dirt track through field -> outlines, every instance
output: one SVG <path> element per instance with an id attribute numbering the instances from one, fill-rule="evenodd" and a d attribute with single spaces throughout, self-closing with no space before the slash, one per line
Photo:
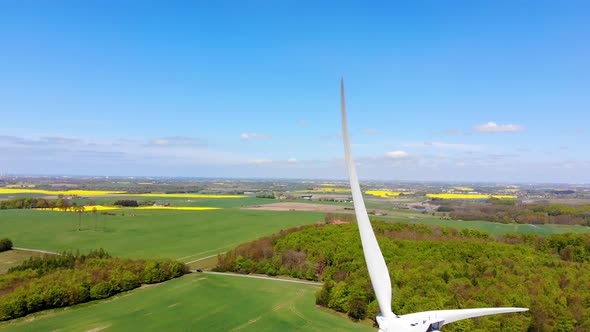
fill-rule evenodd
<path id="1" fill-rule="evenodd" d="M 60 253 L 49 251 L 34 249 L 26 248 L 12 247 L 13 250 L 27 251 L 34 252 L 42 253 L 46 254 L 55 255 L 60 255 Z"/>
<path id="2" fill-rule="evenodd" d="M 257 275 L 239 274 L 235 273 L 219 272 L 205 271 L 199 273 L 208 274 L 221 275 L 225 276 L 238 277 L 252 278 L 259 279 L 277 281 L 294 283 L 303 284 L 317 286 L 321 286 L 324 284 L 319 282 L 307 281 L 287 279 L 272 277 L 265 276 L 261 275 Z M 194 272 L 196 271 L 191 271 Z"/>

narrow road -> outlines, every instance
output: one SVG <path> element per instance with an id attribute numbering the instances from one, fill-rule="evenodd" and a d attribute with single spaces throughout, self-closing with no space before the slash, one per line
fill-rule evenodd
<path id="1" fill-rule="evenodd" d="M 209 258 L 218 256 L 220 254 L 216 254 L 212 255 L 204 257 L 194 260 L 187 262 L 184 264 L 189 264 L 204 260 L 208 259 Z"/>
<path id="2" fill-rule="evenodd" d="M 307 281 L 287 279 L 258 275 L 252 275 L 221 272 L 204 271 L 199 273 L 208 274 L 221 275 L 225 276 L 240 277 L 260 279 L 267 280 L 286 282 L 302 284 L 317 286 L 321 286 L 324 284 L 320 282 Z M 191 272 L 198 272 L 195 270 L 191 270 Z"/>
<path id="3" fill-rule="evenodd" d="M 28 248 L 12 247 L 13 250 L 27 251 L 36 252 L 47 254 L 56 255 L 61 255 L 60 253 L 48 251 L 42 250 L 32 249 Z"/>

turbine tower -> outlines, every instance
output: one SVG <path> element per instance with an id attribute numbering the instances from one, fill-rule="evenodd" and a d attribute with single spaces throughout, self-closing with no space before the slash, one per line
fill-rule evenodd
<path id="1" fill-rule="evenodd" d="M 356 216 L 363 249 L 371 281 L 381 312 L 377 317 L 379 331 L 388 332 L 439 332 L 442 326 L 460 320 L 494 314 L 528 311 L 528 309 L 511 307 L 446 310 L 437 310 L 401 315 L 394 314 L 391 309 L 392 290 L 390 277 L 387 266 L 378 244 L 367 214 L 358 179 L 354 162 L 352 157 L 350 140 L 347 122 L 343 79 L 341 79 L 341 101 L 342 133 L 344 144 L 345 156 Z"/>

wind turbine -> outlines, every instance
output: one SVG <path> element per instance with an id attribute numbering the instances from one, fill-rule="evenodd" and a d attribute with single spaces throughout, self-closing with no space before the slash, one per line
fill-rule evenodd
<path id="1" fill-rule="evenodd" d="M 389 272 L 374 233 L 367 214 L 354 163 L 352 158 L 350 141 L 347 123 L 344 90 L 344 82 L 341 78 L 341 102 L 342 132 L 344 143 L 346 161 L 354 204 L 363 250 L 371 281 L 381 312 L 377 317 L 377 322 L 379 326 L 379 331 L 388 332 L 439 332 L 442 326 L 460 320 L 494 314 L 528 311 L 528 309 L 511 307 L 446 310 L 438 310 L 415 313 L 400 316 L 393 313 L 391 307 L 392 290 Z"/>

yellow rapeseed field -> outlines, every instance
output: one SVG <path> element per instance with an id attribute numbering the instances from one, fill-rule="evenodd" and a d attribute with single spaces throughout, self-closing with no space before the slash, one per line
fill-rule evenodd
<path id="1" fill-rule="evenodd" d="M 395 192 L 387 190 L 368 190 L 364 192 L 365 194 L 379 197 L 386 198 L 391 197 L 395 197 L 400 195 L 400 192 Z"/>
<path id="2" fill-rule="evenodd" d="M 94 210 L 99 211 L 104 211 L 121 209 L 121 207 L 113 206 L 93 205 L 95 206 L 81 206 L 84 210 L 84 212 L 93 212 Z M 73 207 L 71 207 L 66 210 L 61 209 L 57 208 L 52 209 L 50 208 L 38 208 L 35 210 L 45 210 L 63 212 L 76 212 Z"/>
<path id="3" fill-rule="evenodd" d="M 0 188 L 0 195 L 5 194 L 32 194 L 51 195 L 55 196 L 59 195 L 70 196 L 90 196 L 119 195 L 149 197 L 176 198 L 218 198 L 222 199 L 229 198 L 243 198 L 248 196 L 240 195 L 225 195 L 203 194 L 171 194 L 157 193 L 135 194 L 131 194 L 124 191 L 113 191 L 75 190 L 57 191 L 36 189 L 20 188 Z"/>
<path id="4" fill-rule="evenodd" d="M 431 198 L 446 199 L 486 199 L 492 197 L 492 198 L 505 199 L 516 199 L 517 197 L 518 196 L 510 195 L 497 195 L 475 194 L 426 194 L 426 196 Z"/>
<path id="5" fill-rule="evenodd" d="M 301 190 L 295 192 L 302 193 L 350 193 L 351 191 L 350 189 L 344 188 L 332 188 L 328 187 L 330 188 L 315 188 L 307 190 Z"/>
<path id="6" fill-rule="evenodd" d="M 92 212 L 96 210 L 98 212 L 104 211 L 124 209 L 139 210 L 175 210 L 196 211 L 213 210 L 217 210 L 222 209 L 217 207 L 209 207 L 187 206 L 144 206 L 132 208 L 132 207 L 109 206 L 97 205 L 92 206 L 82 206 L 84 212 Z M 35 210 L 40 210 L 62 212 L 78 212 L 73 208 L 71 207 L 66 210 L 61 209 L 57 208 L 52 209 L 48 208 L 39 208 Z"/>
<path id="7" fill-rule="evenodd" d="M 35 194 L 50 195 L 79 196 L 99 196 L 113 194 L 123 194 L 127 192 L 121 191 L 101 191 L 79 190 L 75 190 L 57 191 L 36 189 L 32 189 L 22 188 L 18 189 L 14 188 L 0 188 L 0 194 Z"/>

